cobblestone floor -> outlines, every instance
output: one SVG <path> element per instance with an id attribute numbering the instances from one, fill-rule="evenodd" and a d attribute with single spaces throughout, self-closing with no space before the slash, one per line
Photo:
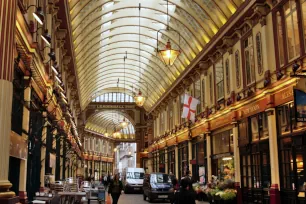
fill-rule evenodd
<path id="1" fill-rule="evenodd" d="M 149 204 L 148 200 L 144 201 L 143 198 L 142 194 L 124 194 L 124 193 L 120 196 L 119 203 L 120 204 Z M 156 201 L 153 203 L 163 204 L 166 202 L 164 201 Z M 208 202 L 197 202 L 197 204 L 208 204 Z M 169 204 L 169 202 L 167 203 Z"/>

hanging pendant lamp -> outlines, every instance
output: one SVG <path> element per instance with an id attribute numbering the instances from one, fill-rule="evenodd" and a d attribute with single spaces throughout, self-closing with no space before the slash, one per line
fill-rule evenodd
<path id="1" fill-rule="evenodd" d="M 143 96 L 141 91 L 139 90 L 138 94 L 134 96 L 134 99 L 137 106 L 142 107 L 143 106 L 145 101 L 145 97 Z"/>
<path id="2" fill-rule="evenodd" d="M 120 125 L 121 125 L 122 128 L 126 128 L 128 126 L 128 122 L 124 119 L 126 118 L 124 118 Z"/>
<path id="3" fill-rule="evenodd" d="M 179 44 L 180 42 L 180 33 L 175 30 L 170 30 L 169 23 L 169 9 L 168 0 L 167 1 L 167 29 L 162 29 L 157 32 L 157 52 L 159 56 L 163 62 L 166 66 L 172 66 L 177 58 L 180 54 L 181 52 L 178 48 L 178 50 L 172 48 L 172 46 L 170 40 L 168 39 L 165 49 L 159 49 L 158 46 L 160 42 L 159 39 L 159 34 L 163 34 L 160 32 L 163 30 L 168 32 L 170 31 L 175 32 L 178 34 L 179 38 Z"/>
<path id="4" fill-rule="evenodd" d="M 138 94 L 134 95 L 134 99 L 137 106 L 142 107 L 144 104 L 146 98 L 143 96 L 141 91 L 139 88 Z M 141 54 L 140 49 L 140 15 L 141 5 L 139 2 L 139 74 L 141 74 L 141 70 L 140 68 L 141 64 L 140 63 L 141 59 L 140 54 Z M 139 78 L 139 83 L 140 83 L 140 79 Z M 138 77 L 140 78 L 142 77 Z"/>
<path id="5" fill-rule="evenodd" d="M 172 66 L 179 55 L 180 54 L 180 50 L 176 50 L 172 49 L 171 45 L 171 41 L 170 43 L 169 39 L 164 50 L 158 50 L 158 54 L 164 63 L 164 64 L 168 66 Z"/>

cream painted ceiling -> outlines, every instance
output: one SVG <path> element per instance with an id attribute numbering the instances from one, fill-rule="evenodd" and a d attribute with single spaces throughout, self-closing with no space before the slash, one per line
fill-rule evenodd
<path id="1" fill-rule="evenodd" d="M 70 0 L 69 2 L 74 51 L 76 59 L 77 75 L 80 94 L 80 99 L 82 111 L 95 98 L 101 94 L 116 89 L 118 80 L 120 90 L 130 94 L 137 92 L 139 88 L 147 98 L 144 107 L 147 111 L 155 104 L 162 95 L 175 81 L 179 76 L 192 62 L 205 46 L 234 13 L 244 0 L 169 0 L 169 11 L 170 29 L 174 29 L 181 33 L 181 42 L 174 32 L 163 31 L 160 36 L 159 49 L 164 47 L 169 38 L 174 48 L 179 48 L 183 51 L 173 66 L 166 67 L 156 54 L 157 40 L 157 31 L 166 28 L 167 22 L 167 14 L 166 0 Z M 140 28 L 139 25 L 139 3 L 141 3 L 140 18 Z M 127 58 L 124 69 L 124 57 L 127 50 Z M 140 47 L 139 44 L 139 31 L 140 33 Z"/>

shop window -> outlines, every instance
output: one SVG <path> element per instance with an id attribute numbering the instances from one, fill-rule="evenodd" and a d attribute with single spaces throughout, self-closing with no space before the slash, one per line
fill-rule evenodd
<path id="1" fill-rule="evenodd" d="M 200 113 L 201 113 L 201 82 L 202 81 L 198 80 L 195 82 L 195 86 L 194 97 L 199 100 L 199 102 L 196 109 L 196 115 Z"/>
<path id="2" fill-rule="evenodd" d="M 185 175 L 188 168 L 189 163 L 188 162 L 188 143 L 186 142 L 182 142 L 184 143 L 179 144 L 178 150 L 179 162 L 178 160 L 179 164 L 179 178 L 183 177 Z"/>
<path id="3" fill-rule="evenodd" d="M 159 150 L 159 160 L 158 164 L 159 166 L 158 171 L 161 172 L 165 173 L 165 165 L 164 167 L 165 163 L 165 150 L 161 150 L 160 152 Z"/>
<path id="4" fill-rule="evenodd" d="M 225 66 L 226 78 L 226 86 L 227 94 L 230 94 L 230 79 L 229 64 L 229 60 L 228 58 L 225 62 Z"/>
<path id="5" fill-rule="evenodd" d="M 305 127 L 306 124 L 302 122 L 296 122 L 296 117 L 295 108 L 293 102 L 286 104 L 277 108 L 277 113 L 278 127 L 277 125 L 279 135 L 284 135 L 292 133 L 298 131 L 303 127 Z"/>
<path id="6" fill-rule="evenodd" d="M 286 36 L 288 55 L 289 61 L 290 61 L 300 56 L 300 42 L 299 37 L 298 20 L 295 0 L 289 0 L 284 6 L 284 12 L 286 28 Z"/>
<path id="7" fill-rule="evenodd" d="M 255 81 L 255 71 L 254 60 L 253 45 L 253 41 L 252 36 L 249 36 L 248 38 L 244 40 L 243 44 L 245 61 L 244 65 L 245 69 L 245 71 L 246 85 L 250 85 L 254 83 Z"/>
<path id="8" fill-rule="evenodd" d="M 215 80 L 216 86 L 217 92 L 216 90 L 217 100 L 219 101 L 223 99 L 224 99 L 224 72 L 222 59 L 219 59 L 215 65 Z"/>
<path id="9" fill-rule="evenodd" d="M 256 49 L 257 61 L 257 65 L 258 73 L 260 76 L 263 72 L 262 51 L 261 33 L 259 31 L 256 35 Z"/>
<path id="10" fill-rule="evenodd" d="M 168 173 L 172 172 L 175 176 L 175 151 L 173 146 L 171 147 L 169 147 L 168 150 L 168 171 L 170 171 L 166 173 Z"/>
<path id="11" fill-rule="evenodd" d="M 257 115 L 253 117 L 252 116 L 250 120 L 251 122 L 251 129 L 252 141 L 255 141 L 268 138 L 269 134 L 268 135 L 268 131 L 267 114 L 265 113 L 261 113 Z"/>
<path id="12" fill-rule="evenodd" d="M 226 131 L 213 135 L 213 154 L 218 154 L 230 152 L 233 152 L 233 146 L 230 144 L 234 141 L 231 141 L 231 136 L 232 132 L 233 131 L 230 130 Z"/>
<path id="13" fill-rule="evenodd" d="M 241 79 L 240 64 L 240 56 L 239 51 L 238 49 L 235 53 L 235 64 L 236 80 L 236 84 L 237 88 L 240 88 L 241 84 Z"/>
<path id="14" fill-rule="evenodd" d="M 303 32 L 304 40 L 305 48 L 306 46 L 306 0 L 301 0 L 301 6 L 303 21 L 303 30 L 304 28 Z"/>

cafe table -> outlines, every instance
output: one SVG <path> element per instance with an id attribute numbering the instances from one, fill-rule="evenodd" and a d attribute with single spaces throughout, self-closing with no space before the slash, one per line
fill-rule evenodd
<path id="1" fill-rule="evenodd" d="M 60 203 L 62 204 L 63 202 L 63 197 L 65 201 L 66 200 L 68 199 L 69 202 L 67 203 L 72 204 L 77 200 L 81 200 L 82 197 L 86 196 L 86 193 L 84 192 L 58 192 L 59 197 L 60 195 L 60 201 L 61 199 Z"/>

